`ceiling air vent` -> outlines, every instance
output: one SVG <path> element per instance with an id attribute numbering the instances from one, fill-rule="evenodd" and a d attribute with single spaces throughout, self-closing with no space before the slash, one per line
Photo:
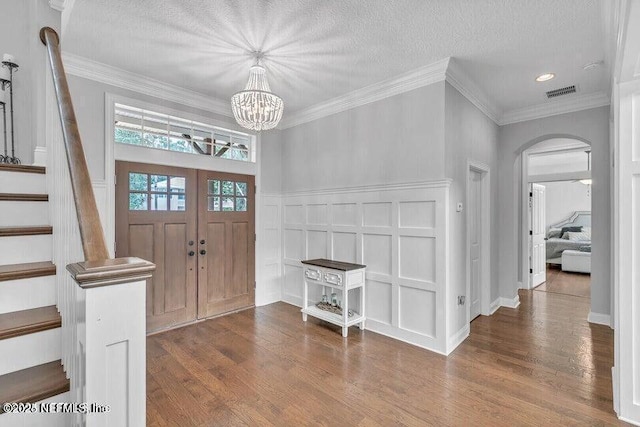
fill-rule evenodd
<path id="1" fill-rule="evenodd" d="M 573 85 L 545 92 L 548 99 L 570 94 L 576 92 L 576 86 L 574 85 Z"/>

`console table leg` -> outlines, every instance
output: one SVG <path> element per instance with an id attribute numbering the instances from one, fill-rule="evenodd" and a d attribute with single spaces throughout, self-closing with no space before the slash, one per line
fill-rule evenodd
<path id="1" fill-rule="evenodd" d="M 360 321 L 359 328 L 362 330 L 366 329 L 365 328 L 365 323 L 363 320 L 361 323 Z"/>
<path id="2" fill-rule="evenodd" d="M 307 315 L 306 313 L 302 313 L 302 318 L 305 323 L 307 320 Z"/>
<path id="3" fill-rule="evenodd" d="M 342 336 L 346 338 L 348 335 L 348 327 L 342 327 Z"/>

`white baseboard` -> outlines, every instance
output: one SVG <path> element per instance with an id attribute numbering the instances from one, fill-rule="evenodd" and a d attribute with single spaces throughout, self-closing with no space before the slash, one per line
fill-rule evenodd
<path id="1" fill-rule="evenodd" d="M 429 337 L 410 331 L 398 328 L 394 326 L 371 319 L 367 319 L 365 323 L 365 329 L 367 330 L 390 338 L 446 356 L 448 353 L 439 348 L 444 346 L 443 342 L 439 347 L 437 342 L 433 337 Z"/>
<path id="2" fill-rule="evenodd" d="M 619 417 L 617 418 L 629 424 L 631 424 L 636 426 L 640 426 L 640 421 L 638 420 L 633 420 L 623 417 Z"/>
<path id="3" fill-rule="evenodd" d="M 448 339 L 446 355 L 448 355 L 452 352 L 469 336 L 470 332 L 470 324 L 467 324 L 463 327 L 451 337 Z"/>
<path id="4" fill-rule="evenodd" d="M 500 302 L 500 306 L 514 309 L 519 307 L 520 304 L 519 295 L 516 295 L 513 299 L 509 298 L 501 297 L 499 298 Z"/>
<path id="5" fill-rule="evenodd" d="M 371 319 L 365 320 L 365 330 L 380 334 L 396 340 L 422 348 L 443 355 L 449 355 L 444 350 L 444 343 L 437 344 L 436 340 L 432 337 L 428 337 L 411 331 L 398 328 L 394 326 Z M 465 339 L 469 334 L 469 325 L 465 325 L 450 341 L 452 344 L 451 351 Z M 281 301 L 298 307 L 302 307 L 302 297 L 284 293 L 282 297 Z"/>
<path id="6" fill-rule="evenodd" d="M 588 316 L 588 322 L 596 324 L 605 325 L 611 327 L 611 319 L 610 315 L 606 314 L 590 312 Z"/>
<path id="7" fill-rule="evenodd" d="M 500 298 L 495 298 L 497 299 L 490 303 L 490 310 L 489 315 L 493 315 L 500 307 Z"/>
<path id="8" fill-rule="evenodd" d="M 284 293 L 283 294 L 281 300 L 282 301 L 287 303 L 298 307 L 302 307 L 302 297 L 300 297 Z"/>
<path id="9" fill-rule="evenodd" d="M 268 305 L 277 302 L 281 301 L 281 293 L 278 291 L 274 292 L 272 292 L 265 295 L 259 295 L 261 296 L 256 295 L 256 299 L 255 303 L 256 307 Z"/>

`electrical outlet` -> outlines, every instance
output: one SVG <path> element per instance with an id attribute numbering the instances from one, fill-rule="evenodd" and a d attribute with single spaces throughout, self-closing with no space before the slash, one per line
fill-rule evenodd
<path id="1" fill-rule="evenodd" d="M 458 212 L 462 212 L 463 208 L 463 204 L 460 202 L 458 202 L 456 207 L 456 211 Z"/>
<path id="2" fill-rule="evenodd" d="M 461 296 L 458 296 L 458 305 L 464 305 L 465 303 L 465 299 L 467 298 L 463 295 L 459 295 Z"/>

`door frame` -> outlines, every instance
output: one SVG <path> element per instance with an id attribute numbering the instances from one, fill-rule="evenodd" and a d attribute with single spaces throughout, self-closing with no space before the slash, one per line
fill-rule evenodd
<path id="1" fill-rule="evenodd" d="M 110 254 L 114 254 L 115 228 L 115 160 L 141 163 L 154 164 L 165 166 L 176 166 L 191 169 L 250 175 L 254 175 L 256 188 L 261 189 L 261 133 L 252 133 L 240 127 L 231 119 L 227 122 L 222 116 L 210 117 L 202 116 L 189 111 L 108 92 L 104 92 L 104 180 L 92 182 L 99 203 L 100 215 L 104 214 L 103 224 L 108 247 Z M 207 158 L 206 160 L 191 154 L 174 152 L 143 147 L 131 146 L 115 143 L 114 138 L 115 115 L 114 104 L 118 103 L 210 124 L 235 131 L 245 132 L 254 138 L 255 154 L 255 162 L 243 162 L 225 159 Z M 259 202 L 260 192 L 256 196 L 256 224 L 259 218 Z M 176 159 L 180 160 L 180 166 L 176 165 Z M 260 263 L 256 263 L 256 270 Z"/>
<path id="2" fill-rule="evenodd" d="M 492 314 L 490 306 L 491 251 L 491 195 L 490 168 L 487 164 L 473 160 L 468 159 L 466 171 L 466 204 L 467 206 L 465 219 L 466 261 L 466 293 L 467 297 L 466 312 L 466 324 L 470 323 L 471 295 L 471 275 L 469 266 L 470 262 L 471 240 L 468 232 L 470 220 L 470 211 L 469 207 L 470 195 L 469 180 L 472 172 L 480 173 L 482 175 L 481 198 L 482 202 L 480 208 L 482 215 L 481 225 L 483 238 L 481 245 L 481 283 L 479 291 L 480 293 L 480 314 L 487 316 Z"/>
<path id="3" fill-rule="evenodd" d="M 240 127 L 232 118 L 204 116 L 179 108 L 180 102 L 171 107 L 154 102 L 150 102 L 106 91 L 104 95 L 104 180 L 92 180 L 110 254 L 114 255 L 115 229 L 115 161 L 117 160 L 166 165 L 170 166 L 175 164 L 178 155 L 182 167 L 196 169 L 251 175 L 255 177 L 256 196 L 255 201 L 255 220 L 256 234 L 261 234 L 264 230 L 265 224 L 263 216 L 263 200 L 270 195 L 262 191 L 262 152 L 263 148 L 261 132 L 254 133 Z M 141 158 L 144 148 L 123 146 L 114 142 L 114 103 L 119 103 L 181 117 L 205 123 L 210 123 L 223 128 L 244 132 L 253 136 L 255 144 L 255 163 L 221 159 L 211 159 L 207 162 L 198 162 L 198 156 L 151 149 L 145 149 L 154 152 L 154 158 Z M 265 276 L 268 267 L 273 259 L 270 254 L 265 253 L 259 239 L 255 246 L 256 306 L 268 304 L 279 300 L 281 291 L 279 283 L 275 298 L 270 283 L 271 279 Z M 201 109 L 203 113 L 207 109 Z"/>
<path id="4" fill-rule="evenodd" d="M 534 286 L 533 281 L 535 272 L 533 272 L 533 240 L 534 242 L 533 234 L 531 233 L 534 227 L 533 214 L 534 186 L 538 185 L 539 186 L 545 187 L 545 192 L 544 209 L 546 209 L 546 187 L 539 182 L 528 181 L 528 185 L 527 196 L 528 200 L 527 209 L 527 238 L 528 242 L 527 247 L 527 265 L 528 269 L 527 282 L 527 289 L 534 289 L 546 282 L 546 270 L 545 273 L 545 280 L 542 282 Z M 545 232 L 545 249 L 546 247 L 546 231 L 548 226 L 546 222 L 546 210 L 545 212 L 545 222 L 544 226 Z M 546 250 L 545 253 L 545 269 L 547 268 L 546 257 Z"/>
<path id="5" fill-rule="evenodd" d="M 520 171 L 520 190 L 518 203 L 520 208 L 519 214 L 518 231 L 520 234 L 520 239 L 517 245 L 519 248 L 521 257 L 520 264 L 520 279 L 517 284 L 517 288 L 531 290 L 531 282 L 529 256 L 530 243 L 529 242 L 529 212 L 528 208 L 529 188 L 529 183 L 559 182 L 583 179 L 592 175 L 585 176 L 583 172 L 573 172 L 545 175 L 543 181 L 541 181 L 541 175 L 535 175 L 529 176 L 528 167 L 530 151 L 537 145 L 537 143 L 522 152 L 519 157 Z M 593 188 L 591 189 L 591 212 L 593 212 Z M 591 147 L 591 143 L 582 140 L 578 140 L 587 144 Z M 538 142 L 543 142 L 554 137 L 549 137 Z M 578 139 L 570 136 L 566 138 Z M 518 265 L 515 270 L 518 271 Z M 593 275 L 593 266 L 591 274 Z"/>

